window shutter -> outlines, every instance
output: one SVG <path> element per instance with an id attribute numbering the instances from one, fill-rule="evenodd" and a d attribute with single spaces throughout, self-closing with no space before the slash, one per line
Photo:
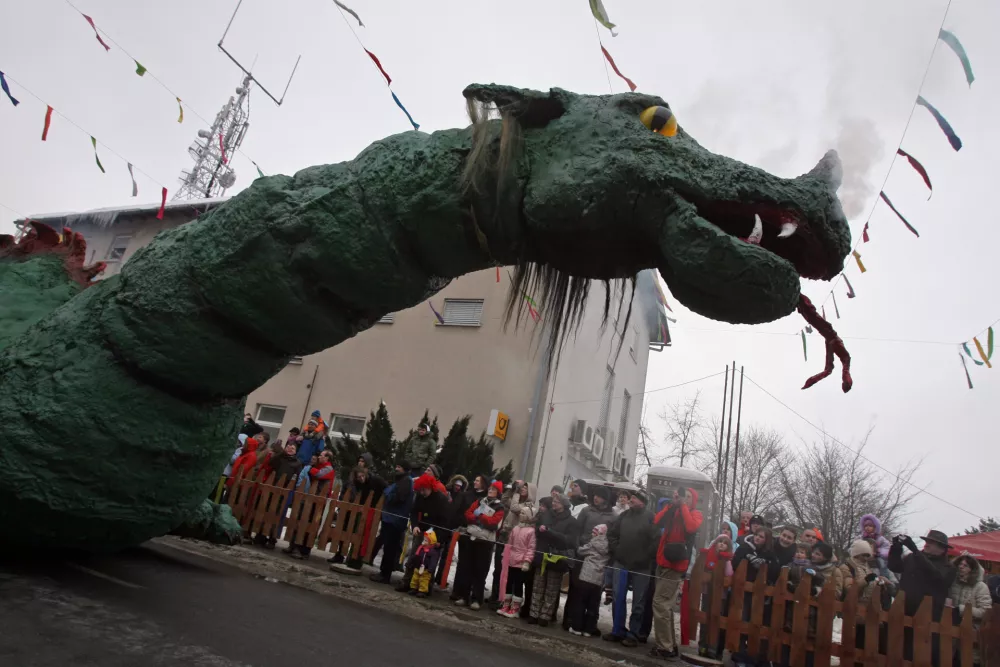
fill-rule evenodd
<path id="1" fill-rule="evenodd" d="M 481 323 L 484 299 L 445 299 L 444 306 L 442 314 L 443 324 L 461 326 L 480 326 Z"/>

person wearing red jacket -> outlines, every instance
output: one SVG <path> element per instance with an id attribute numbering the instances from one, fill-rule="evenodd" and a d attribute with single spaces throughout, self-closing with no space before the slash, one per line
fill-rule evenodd
<path id="1" fill-rule="evenodd" d="M 234 480 L 241 476 L 246 477 L 252 477 L 254 468 L 256 466 L 258 457 L 257 451 L 260 446 L 257 438 L 263 439 L 265 444 L 267 443 L 267 432 L 258 434 L 256 437 L 251 437 L 246 440 L 244 446 L 244 453 L 239 456 L 233 463 L 230 477 L 226 481 L 226 486 L 232 486 Z"/>
<path id="2" fill-rule="evenodd" d="M 674 608 L 677 596 L 688 567 L 696 534 L 703 521 L 702 513 L 696 509 L 698 497 L 695 489 L 675 489 L 673 501 L 657 515 L 654 522 L 663 532 L 657 551 L 656 588 L 653 601 L 654 624 L 656 643 L 650 652 L 653 657 L 676 658 L 679 654 L 674 628 Z"/>

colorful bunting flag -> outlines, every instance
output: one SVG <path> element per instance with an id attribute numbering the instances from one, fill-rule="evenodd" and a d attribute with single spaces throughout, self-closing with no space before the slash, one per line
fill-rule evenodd
<path id="1" fill-rule="evenodd" d="M 106 173 L 104 168 L 99 158 L 97 150 L 97 142 L 95 137 L 91 136 L 90 138 L 92 143 L 96 163 L 102 173 Z"/>
<path id="2" fill-rule="evenodd" d="M 602 0 L 589 0 L 590 9 L 596 21 L 609 30 L 612 36 L 616 38 L 617 34 L 614 30 L 615 24 L 611 23 L 607 11 L 603 4 Z"/>
<path id="3" fill-rule="evenodd" d="M 605 47 L 601 43 L 601 49 L 606 59 L 611 66 L 614 72 L 622 79 L 626 82 L 632 92 L 634 92 L 637 87 L 635 83 L 621 72 L 610 54 Z"/>
<path id="4" fill-rule="evenodd" d="M 847 274 L 842 274 L 846 284 L 847 288 L 847 298 L 855 298 L 856 296 L 854 289 L 846 275 Z"/>
<path id="5" fill-rule="evenodd" d="M 255 161 L 251 160 L 257 170 L 258 176 L 262 178 L 266 176 L 265 175 L 262 171 L 258 164 Z"/>
<path id="6" fill-rule="evenodd" d="M 855 250 L 851 252 L 855 259 L 859 269 L 861 273 L 866 273 L 866 268 L 863 263 L 860 254 Z"/>
<path id="7" fill-rule="evenodd" d="M 977 365 L 981 366 L 985 364 L 983 362 L 976 359 L 971 352 L 967 344 L 968 343 L 962 343 L 962 347 L 967 356 Z"/>
<path id="8" fill-rule="evenodd" d="M 807 342 L 806 333 L 804 330 L 800 330 L 800 334 L 801 336 L 804 359 L 806 361 L 808 361 L 807 350 Z"/>
<path id="9" fill-rule="evenodd" d="M 941 113 L 922 96 L 918 96 L 917 100 L 917 104 L 926 108 L 932 115 L 947 138 L 949 142 L 955 151 L 959 151 L 962 147 L 962 142 L 948 122 Z"/>
<path id="10" fill-rule="evenodd" d="M 831 291 L 831 296 L 835 310 L 835 314 L 838 320 L 839 318 L 840 320 L 840 315 L 838 306 L 836 301 L 835 294 Z"/>
<path id="11" fill-rule="evenodd" d="M 939 39 L 951 48 L 960 60 L 963 67 L 967 82 L 970 87 L 975 78 L 973 74 L 970 61 L 964 48 L 956 36 L 948 30 L 942 29 L 939 32 Z"/>
<path id="12" fill-rule="evenodd" d="M 177 122 L 182 124 L 184 119 L 184 115 L 183 104 L 181 98 L 177 97 L 176 96 L 176 100 L 178 104 L 179 112 L 179 116 Z"/>
<path id="13" fill-rule="evenodd" d="M 222 162 L 224 165 L 228 164 L 228 160 L 226 154 L 223 135 L 221 131 L 219 134 L 219 144 Z"/>
<path id="14" fill-rule="evenodd" d="M 369 56 L 386 80 L 387 85 L 391 85 L 391 79 L 390 77 L 381 64 L 377 56 L 367 49 L 365 47 L 365 51 Z"/>
<path id="15" fill-rule="evenodd" d="M 918 237 L 921 235 L 919 233 L 906 219 L 894 206 L 887 196 L 884 191 L 880 191 L 880 197 L 912 233 Z"/>
<path id="16" fill-rule="evenodd" d="M 960 352 L 959 356 L 962 363 L 963 369 L 965 373 L 967 384 L 969 389 L 973 389 L 974 387 L 966 364 L 965 359 Z"/>
<path id="17" fill-rule="evenodd" d="M 992 355 L 992 345 L 990 345 L 990 353 L 989 355 L 985 352 L 983 347 L 977 337 L 973 337 L 973 341 L 980 356 L 987 368 L 992 368 L 992 365 L 990 359 Z M 990 333 L 992 334 L 992 329 L 990 329 Z M 992 335 L 990 341 L 988 342 L 992 342 Z"/>
<path id="18" fill-rule="evenodd" d="M 142 77 L 148 70 L 140 63 L 136 60 L 134 60 L 136 67 L 135 71 L 138 76 Z"/>
<path id="19" fill-rule="evenodd" d="M 827 319 L 825 313 L 825 306 L 821 305 L 821 309 L 822 317 L 825 321 Z"/>
<path id="20" fill-rule="evenodd" d="M 333 2 L 341 9 L 345 11 L 354 17 L 357 21 L 360 27 L 365 27 L 362 21 L 357 13 L 352 9 L 346 5 L 336 0 Z"/>
<path id="21" fill-rule="evenodd" d="M 412 126 L 415 131 L 419 129 L 420 125 L 416 122 L 408 111 L 401 102 L 395 93 L 390 89 L 391 94 L 393 99 L 397 106 L 401 109 L 408 119 Z"/>
<path id="22" fill-rule="evenodd" d="M 931 193 L 928 198 L 929 200 L 933 192 L 933 188 L 929 176 L 927 172 L 920 162 L 900 148 L 897 150 L 897 154 L 906 158 L 911 166 L 923 179 Z"/>
<path id="23" fill-rule="evenodd" d="M 501 279 L 500 274 L 500 268 L 498 264 L 496 267 L 496 282 L 500 284 Z"/>
<path id="24" fill-rule="evenodd" d="M 806 323 L 805 329 L 807 333 L 812 334 L 814 330 L 813 329 L 811 325 L 807 324 Z"/>
<path id="25" fill-rule="evenodd" d="M 0 70 L 0 87 L 6 95 L 14 107 L 19 106 L 19 101 L 12 95 L 10 90 L 6 79 L 3 72 Z"/>
<path id="26" fill-rule="evenodd" d="M 53 111 L 52 107 L 47 105 L 43 128 L 43 132 L 41 138 L 42 141 L 46 141 L 48 132 L 50 128 L 51 120 Z"/>
<path id="27" fill-rule="evenodd" d="M 867 221 L 864 226 L 862 234 L 863 240 L 867 244 L 870 240 L 868 232 L 869 228 L 869 224 Z"/>
<path id="28" fill-rule="evenodd" d="M 104 42 L 100 35 L 93 20 L 90 16 L 80 13 L 90 25 L 93 29 L 98 42 L 104 47 L 106 51 L 110 51 L 110 46 Z"/>
<path id="29" fill-rule="evenodd" d="M 161 204 L 158 212 L 156 218 L 159 220 L 163 220 L 165 212 L 165 205 L 168 192 L 167 187 L 162 187 L 161 194 Z"/>
<path id="30" fill-rule="evenodd" d="M 437 319 L 439 324 L 444 324 L 444 320 L 440 313 L 435 309 L 431 301 L 428 300 L 428 304 Z"/>
<path id="31" fill-rule="evenodd" d="M 137 183 L 134 176 L 133 167 L 132 163 L 127 163 L 127 167 L 131 178 L 132 184 L 132 197 L 136 197 L 138 193 Z"/>

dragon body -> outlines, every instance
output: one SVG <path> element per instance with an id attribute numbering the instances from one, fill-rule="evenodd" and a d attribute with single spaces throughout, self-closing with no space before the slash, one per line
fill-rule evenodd
<path id="1" fill-rule="evenodd" d="M 774 320 L 802 307 L 799 278 L 830 279 L 840 271 L 850 248 L 847 224 L 838 201 L 839 162 L 832 152 L 804 176 L 788 180 L 710 152 L 679 128 L 673 137 L 651 130 L 639 117 L 651 107 L 669 108 L 662 99 L 646 95 L 584 96 L 557 89 L 546 93 L 495 85 L 473 85 L 464 90 L 474 122 L 470 127 L 429 133 L 408 132 L 377 141 L 350 162 L 308 168 L 292 176 L 267 176 L 196 221 L 161 233 L 126 264 L 119 275 L 93 284 L 89 279 L 101 267 L 82 267 L 83 238 L 67 230 L 60 236 L 38 224 L 19 244 L 0 236 L 0 471 L 0 521 L 6 538 L 21 546 L 56 546 L 93 551 L 118 549 L 176 529 L 195 514 L 202 525 L 227 519 L 205 509 L 205 500 L 232 449 L 247 394 L 285 366 L 291 357 L 329 348 L 372 326 L 383 315 L 419 304 L 459 276 L 499 264 L 515 266 L 515 284 L 534 289 L 550 327 L 551 345 L 574 326 L 592 280 L 630 280 L 642 269 L 657 268 L 677 299 L 695 312 L 731 323 L 760 323 Z"/>

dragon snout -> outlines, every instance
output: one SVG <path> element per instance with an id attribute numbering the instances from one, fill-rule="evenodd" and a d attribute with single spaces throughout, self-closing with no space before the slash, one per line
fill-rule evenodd
<path id="1" fill-rule="evenodd" d="M 799 177 L 800 181 L 807 179 L 816 182 L 825 183 L 829 188 L 831 192 L 836 193 L 842 183 L 843 177 L 843 169 L 841 161 L 837 152 L 831 149 L 822 157 L 814 168 L 807 173 Z"/>

